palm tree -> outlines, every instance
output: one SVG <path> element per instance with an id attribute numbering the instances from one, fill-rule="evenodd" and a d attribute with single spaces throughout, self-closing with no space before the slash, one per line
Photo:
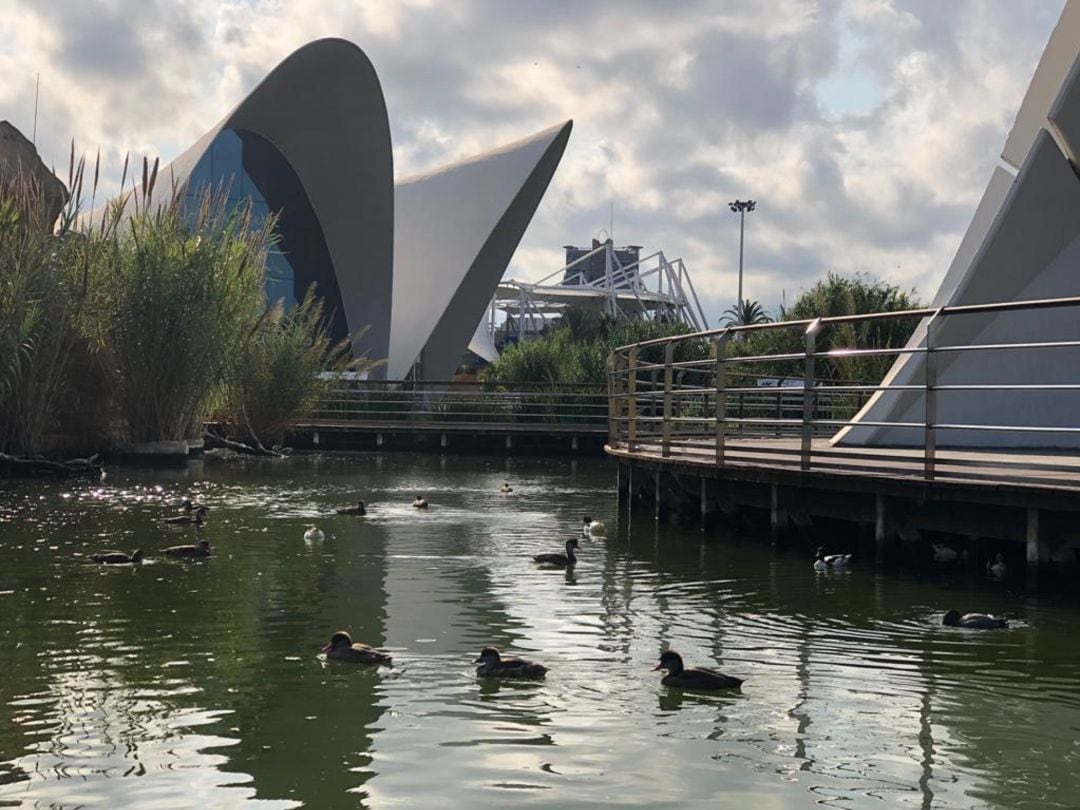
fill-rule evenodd
<path id="1" fill-rule="evenodd" d="M 723 314 L 726 318 L 724 322 L 724 326 L 746 326 L 767 323 L 772 321 L 758 301 L 746 299 L 727 309 Z"/>

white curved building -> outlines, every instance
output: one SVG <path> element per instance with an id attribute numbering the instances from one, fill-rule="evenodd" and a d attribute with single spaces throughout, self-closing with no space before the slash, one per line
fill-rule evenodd
<path id="1" fill-rule="evenodd" d="M 1004 166 L 996 168 L 953 261 L 932 301 L 934 307 L 1080 296 L 1080 1 L 1069 0 L 1048 42 L 1003 149 Z M 1064 347 L 1035 353 L 1029 350 L 945 352 L 937 355 L 937 386 L 1017 386 L 1013 390 L 943 391 L 936 396 L 937 423 L 978 426 L 1013 425 L 1021 430 L 940 429 L 936 440 L 940 446 L 1011 448 L 1080 448 L 1080 434 L 1022 430 L 1026 427 L 1080 427 L 1080 391 L 1025 388 L 1080 383 L 1080 349 Z M 1069 308 L 947 317 L 935 333 L 935 347 L 1080 340 L 1080 312 Z M 850 424 L 833 437 L 836 444 L 889 446 L 922 445 L 923 430 L 901 427 L 901 423 L 920 425 L 925 417 L 925 398 L 920 390 L 885 390 L 876 393 Z M 925 378 L 924 354 L 906 354 L 898 359 L 881 384 L 888 386 L 921 386 Z M 913 335 L 908 347 L 925 346 L 927 324 L 922 322 Z"/>
<path id="2" fill-rule="evenodd" d="M 305 45 L 283 60 L 243 101 L 160 173 L 183 194 L 196 195 L 207 187 L 227 187 L 231 201 L 251 200 L 256 215 L 277 212 L 280 243 L 268 262 L 268 295 L 298 301 L 313 282 L 326 304 L 334 337 L 353 335 L 353 352 L 388 361 L 377 373 L 399 380 L 415 370 L 417 377 L 433 380 L 449 379 L 467 348 L 494 290 L 546 190 L 565 149 L 572 126 L 570 120 L 499 149 L 394 183 L 387 107 L 373 65 L 356 45 L 341 39 L 321 39 Z"/>

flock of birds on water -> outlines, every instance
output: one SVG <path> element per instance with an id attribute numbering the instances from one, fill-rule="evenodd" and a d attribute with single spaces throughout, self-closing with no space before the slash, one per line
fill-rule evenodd
<path id="1" fill-rule="evenodd" d="M 679 652 L 669 649 L 662 652 L 653 671 L 666 670 L 661 681 L 662 686 L 697 691 L 741 688 L 744 679 L 703 667 L 686 667 Z M 474 662 L 478 678 L 543 679 L 549 669 L 542 664 L 520 658 L 504 656 L 495 646 L 483 647 Z M 360 665 L 392 666 L 392 656 L 372 646 L 354 641 L 346 630 L 338 630 L 321 650 L 327 660 Z M 977 630 L 1007 628 L 1007 619 L 983 613 L 961 613 L 954 609 L 943 614 L 942 625 Z M 533 563 L 547 568 L 573 569 L 577 562 L 576 551 L 580 548 L 578 536 L 566 539 L 564 551 L 532 555 Z M 209 508 L 185 499 L 181 513 L 163 519 L 166 525 L 204 527 Z M 846 570 L 853 557 L 851 553 L 825 553 L 824 547 L 818 547 L 813 567 L 819 573 Z M 167 556 L 184 559 L 205 559 L 212 555 L 209 541 L 204 539 L 196 544 L 174 545 L 163 550 Z M 138 549 L 129 554 L 109 548 L 91 555 L 92 561 L 102 564 L 140 564 L 144 559 L 143 551 Z M 606 536 L 605 524 L 584 515 L 581 530 L 582 537 L 592 539 Z M 335 512 L 342 515 L 365 516 L 368 512 L 365 502 L 359 499 L 355 504 L 338 507 Z M 325 538 L 324 531 L 310 524 L 303 535 L 306 542 L 319 542 Z M 425 498 L 417 493 L 411 507 L 425 511 L 429 505 Z M 499 491 L 509 495 L 514 489 L 505 481 Z M 1004 568 L 1003 555 L 997 554 L 996 564 Z"/>

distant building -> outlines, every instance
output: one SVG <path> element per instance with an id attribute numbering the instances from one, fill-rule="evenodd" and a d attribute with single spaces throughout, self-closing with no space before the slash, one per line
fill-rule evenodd
<path id="1" fill-rule="evenodd" d="M 599 250 L 606 244 L 610 244 L 612 240 L 601 242 L 594 238 L 591 247 L 564 246 L 566 266 L 562 285 L 579 286 L 601 282 L 606 278 L 609 251 Z M 641 246 L 631 245 L 617 248 L 613 247 L 610 252 L 617 264 L 623 267 L 636 266 L 639 261 Z M 625 278 L 616 282 L 613 286 L 617 288 L 630 286 L 630 278 Z M 616 265 L 612 270 L 618 270 Z"/>

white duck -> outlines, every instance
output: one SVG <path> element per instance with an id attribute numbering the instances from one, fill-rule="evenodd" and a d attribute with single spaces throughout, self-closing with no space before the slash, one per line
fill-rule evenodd
<path id="1" fill-rule="evenodd" d="M 601 521 L 595 520 L 586 515 L 583 519 L 582 533 L 584 537 L 597 537 L 606 535 L 606 527 Z"/>
<path id="2" fill-rule="evenodd" d="M 992 564 L 989 560 L 986 565 L 986 570 L 988 574 L 996 578 L 1000 579 L 1004 578 L 1007 572 L 1007 567 L 1002 553 L 995 554 L 995 560 Z"/>
<path id="3" fill-rule="evenodd" d="M 325 536 L 322 530 L 311 524 L 304 533 L 304 540 L 307 542 L 319 542 L 324 540 Z"/>
<path id="4" fill-rule="evenodd" d="M 939 562 L 952 562 L 958 560 L 961 555 L 955 548 L 942 543 L 931 543 L 934 561 Z"/>
<path id="5" fill-rule="evenodd" d="M 827 555 L 824 552 L 824 547 L 818 547 L 814 566 L 814 570 L 819 572 L 841 570 L 845 569 L 853 555 L 850 553 L 843 553 Z"/>

